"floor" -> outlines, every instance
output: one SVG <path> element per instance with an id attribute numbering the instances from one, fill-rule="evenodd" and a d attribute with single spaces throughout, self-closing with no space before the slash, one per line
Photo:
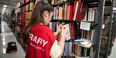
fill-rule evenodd
<path id="1" fill-rule="evenodd" d="M 1 27 L 0 40 L 0 58 L 25 58 L 25 53 L 21 46 L 20 45 L 17 41 L 15 37 L 11 31 L 10 30 L 6 22 L 2 21 L 1 23 Z M 15 41 L 17 46 L 17 51 L 12 53 L 6 53 L 7 43 L 12 41 Z"/>
<path id="2" fill-rule="evenodd" d="M 114 46 L 112 48 L 111 55 L 107 58 L 116 58 L 116 41 L 115 39 Z"/>
<path id="3" fill-rule="evenodd" d="M 1 23 L 1 27 L 0 40 L 0 58 L 25 58 L 25 53 L 21 46 L 20 45 L 17 41 L 15 37 L 9 28 L 6 22 L 2 21 Z M 15 41 L 17 45 L 17 49 L 18 48 L 16 52 L 10 53 L 6 53 L 7 43 L 12 41 Z M 107 57 L 110 58 L 115 58 L 116 56 L 116 40 L 112 49 L 111 55 Z"/>

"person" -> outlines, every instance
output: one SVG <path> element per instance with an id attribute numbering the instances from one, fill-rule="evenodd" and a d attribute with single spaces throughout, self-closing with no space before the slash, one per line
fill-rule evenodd
<path id="1" fill-rule="evenodd" d="M 27 42 L 28 48 L 26 53 L 26 57 L 24 58 L 60 58 L 63 52 L 65 41 L 67 30 L 67 28 L 65 27 L 62 26 L 64 25 L 59 25 L 59 27 L 58 27 L 56 32 L 53 33 L 51 29 L 47 26 L 50 22 L 54 12 L 53 7 L 51 6 L 47 3 L 45 3 L 41 1 L 40 1 L 38 2 L 37 2 L 33 10 L 30 23 L 28 25 L 25 29 L 23 34 L 24 42 Z M 62 34 L 61 37 L 59 41 L 57 41 L 57 39 L 56 34 L 57 36 L 59 32 L 62 32 L 63 36 Z"/>

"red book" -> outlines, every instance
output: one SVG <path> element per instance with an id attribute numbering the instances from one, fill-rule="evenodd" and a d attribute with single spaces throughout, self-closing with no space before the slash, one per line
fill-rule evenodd
<path id="1" fill-rule="evenodd" d="M 75 24 L 71 23 L 69 23 L 70 32 L 70 36 L 72 40 L 76 39 L 76 30 L 75 32 L 76 28 L 75 30 Z"/>
<path id="2" fill-rule="evenodd" d="M 26 6 L 24 6 L 23 11 L 24 9 L 24 14 L 26 11 Z"/>
<path id="3" fill-rule="evenodd" d="M 72 20 L 74 20 L 74 16 L 76 11 L 77 1 L 74 1 L 73 9 Z"/>
<path id="4" fill-rule="evenodd" d="M 79 0 L 78 11 L 77 9 L 76 17 L 76 21 L 82 21 L 84 19 L 86 11 L 86 3 L 80 0 Z"/>
<path id="5" fill-rule="evenodd" d="M 72 53 L 75 54 L 75 45 L 76 44 L 72 43 Z"/>
<path id="6" fill-rule="evenodd" d="M 26 3 L 30 1 L 29 0 L 25 0 Z"/>
<path id="7" fill-rule="evenodd" d="M 72 20 L 73 12 L 73 6 L 70 2 L 69 4 L 69 20 Z"/>

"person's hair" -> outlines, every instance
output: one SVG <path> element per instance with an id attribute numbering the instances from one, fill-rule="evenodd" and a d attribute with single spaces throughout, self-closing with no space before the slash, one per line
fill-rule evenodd
<path id="1" fill-rule="evenodd" d="M 24 43 L 27 43 L 28 41 L 30 30 L 30 29 L 36 25 L 41 23 L 44 24 L 43 12 L 45 11 L 52 12 L 54 10 L 52 6 L 47 3 L 40 1 L 38 2 L 37 2 L 32 12 L 30 23 L 26 26 L 23 32 L 23 39 Z"/>

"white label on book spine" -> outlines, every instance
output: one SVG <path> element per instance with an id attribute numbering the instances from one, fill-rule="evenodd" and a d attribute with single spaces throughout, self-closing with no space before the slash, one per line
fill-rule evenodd
<path id="1" fill-rule="evenodd" d="M 106 28 L 105 27 L 105 24 L 102 24 L 102 29 Z"/>
<path id="2" fill-rule="evenodd" d="M 81 22 L 80 29 L 89 31 L 90 29 L 90 27 L 91 23 L 85 22 Z"/>

